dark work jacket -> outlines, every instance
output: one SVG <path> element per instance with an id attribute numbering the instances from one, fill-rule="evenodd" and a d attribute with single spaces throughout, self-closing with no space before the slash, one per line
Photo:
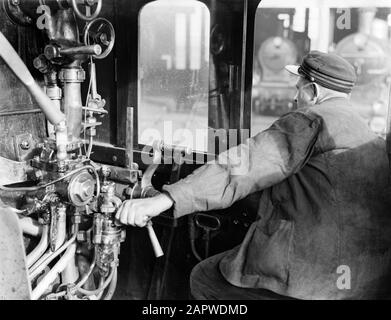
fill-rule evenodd
<path id="1" fill-rule="evenodd" d="M 391 273 L 391 213 L 389 203 L 388 180 L 389 172 L 385 141 L 370 131 L 367 125 L 345 98 L 333 98 L 312 107 L 302 108 L 281 117 L 268 129 L 249 139 L 247 143 L 231 149 L 221 155 L 218 162 L 206 164 L 178 183 L 163 188 L 174 200 L 174 216 L 179 217 L 189 213 L 227 208 L 236 201 L 256 192 L 260 194 L 257 221 L 252 224 L 242 244 L 227 252 L 220 262 L 220 269 L 226 280 L 235 286 L 253 288 L 265 288 L 282 295 L 305 299 L 367 299 L 384 297 L 391 284 L 389 277 Z"/>

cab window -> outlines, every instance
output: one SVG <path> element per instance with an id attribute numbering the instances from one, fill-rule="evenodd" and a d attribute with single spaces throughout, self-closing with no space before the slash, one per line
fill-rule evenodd
<path id="1" fill-rule="evenodd" d="M 158 0 L 148 4 L 141 10 L 139 18 L 139 58 L 138 129 L 138 143 L 150 146 L 157 139 L 168 145 L 184 147 L 188 147 L 195 151 L 207 152 L 208 106 L 209 76 L 209 32 L 210 16 L 208 8 L 201 2 L 190 0 Z"/>

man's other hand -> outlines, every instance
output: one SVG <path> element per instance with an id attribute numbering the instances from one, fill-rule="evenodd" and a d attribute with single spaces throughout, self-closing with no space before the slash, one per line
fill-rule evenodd
<path id="1" fill-rule="evenodd" d="M 139 199 L 133 199 L 124 201 L 121 206 L 118 210 L 116 214 L 116 219 L 123 224 L 128 225 L 142 227 L 146 226 L 149 220 L 154 217 L 171 208 L 173 204 L 173 200 L 167 195 L 162 193 L 157 196 L 151 198 Z"/>

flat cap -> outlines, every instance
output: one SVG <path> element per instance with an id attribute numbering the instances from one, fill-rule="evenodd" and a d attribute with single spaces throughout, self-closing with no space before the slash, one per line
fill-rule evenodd
<path id="1" fill-rule="evenodd" d="M 288 65 L 284 68 L 291 73 L 304 77 L 308 80 L 316 83 L 326 88 L 345 93 L 350 93 L 357 79 L 354 67 L 346 60 L 340 56 L 330 53 L 325 53 L 318 51 L 312 51 L 303 57 L 302 63 L 298 66 L 294 65 Z"/>

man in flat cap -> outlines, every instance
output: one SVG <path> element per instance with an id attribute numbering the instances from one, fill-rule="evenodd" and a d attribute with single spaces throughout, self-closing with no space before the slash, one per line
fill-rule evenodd
<path id="1" fill-rule="evenodd" d="M 287 70 L 297 75 L 297 109 L 281 117 L 266 130 L 249 139 L 246 143 L 230 149 L 220 157 L 233 158 L 237 161 L 208 163 L 176 184 L 163 186 L 163 193 L 152 199 L 126 201 L 116 216 L 124 224 L 144 226 L 149 219 L 172 207 L 174 216 L 179 217 L 196 212 L 227 208 L 237 201 L 255 193 L 260 195 L 257 220 L 251 225 L 241 245 L 230 250 L 209 258 L 196 265 L 191 274 L 191 291 L 195 299 L 266 299 L 287 298 L 310 299 L 362 299 L 385 298 L 391 285 L 391 215 L 389 203 L 388 182 L 389 172 L 385 141 L 371 132 L 364 120 L 358 115 L 348 98 L 356 80 L 355 70 L 347 61 L 336 55 L 312 51 L 304 57 L 300 66 L 286 66 Z M 238 164 L 243 169 L 243 163 L 247 164 L 248 171 L 237 170 Z"/>

